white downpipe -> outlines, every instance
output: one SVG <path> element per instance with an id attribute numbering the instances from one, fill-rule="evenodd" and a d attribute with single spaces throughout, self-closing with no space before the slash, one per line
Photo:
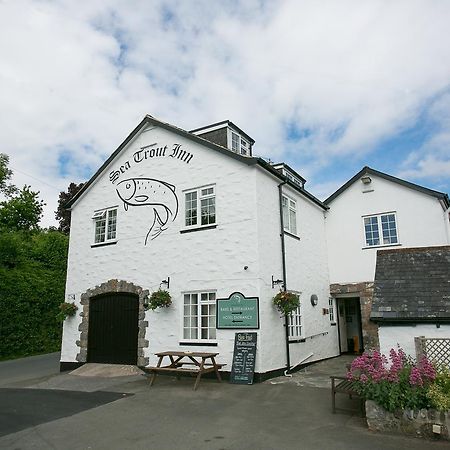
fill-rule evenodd
<path id="1" fill-rule="evenodd" d="M 314 353 L 310 353 L 310 354 L 301 360 L 295 365 L 291 366 L 289 370 L 290 371 L 301 364 L 308 359 L 314 355 Z M 288 373 L 287 369 L 284 373 L 285 376 L 288 377 L 292 377 L 292 374 L 288 374 L 287 371 Z"/>

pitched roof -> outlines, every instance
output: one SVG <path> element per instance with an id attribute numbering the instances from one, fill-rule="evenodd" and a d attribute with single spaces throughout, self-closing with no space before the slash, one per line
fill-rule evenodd
<path id="1" fill-rule="evenodd" d="M 232 152 L 228 149 L 182 129 L 157 119 L 147 114 L 142 121 L 137 126 L 110 156 L 90 179 L 83 186 L 77 193 L 64 207 L 69 209 L 90 187 L 106 168 L 121 152 L 142 129 L 149 125 L 155 125 L 175 133 L 220 153 L 250 166 L 257 165 L 278 178 L 323 209 L 329 209 L 326 205 L 310 193 L 296 185 L 289 180 L 265 161 L 261 158 L 245 156 Z"/>
<path id="2" fill-rule="evenodd" d="M 381 250 L 377 252 L 374 298 L 372 305 L 371 319 L 378 322 L 400 322 L 404 321 L 425 322 L 450 321 L 450 246 L 441 246 L 439 247 L 428 247 Z"/>
<path id="3" fill-rule="evenodd" d="M 348 181 L 323 202 L 328 205 L 336 198 L 355 182 L 359 180 L 362 176 L 367 174 L 374 175 L 409 188 L 423 193 L 434 197 L 442 201 L 446 208 L 450 207 L 450 200 L 448 194 L 437 191 L 412 183 L 390 175 L 376 170 L 366 166 Z"/>

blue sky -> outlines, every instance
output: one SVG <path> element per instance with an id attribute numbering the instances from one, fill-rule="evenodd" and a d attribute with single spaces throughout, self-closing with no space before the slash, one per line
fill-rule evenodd
<path id="1" fill-rule="evenodd" d="M 229 118 L 256 140 L 254 152 L 273 161 L 285 161 L 307 178 L 307 189 L 324 199 L 365 165 L 440 191 L 450 192 L 450 2 L 436 0 L 362 1 L 251 0 L 241 1 L 181 0 L 144 2 L 119 0 L 80 2 L 65 0 L 14 1 L 0 3 L 0 80 L 2 88 L 0 99 L 2 152 L 9 153 L 17 184 L 31 184 L 47 203 L 43 225 L 53 225 L 58 193 L 72 183 L 87 180 L 147 113 L 187 130 Z"/>

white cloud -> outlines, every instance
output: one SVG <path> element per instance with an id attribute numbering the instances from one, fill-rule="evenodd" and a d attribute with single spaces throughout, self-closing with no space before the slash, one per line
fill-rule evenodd
<path id="1" fill-rule="evenodd" d="M 54 189 L 16 172 L 16 184 L 27 183 L 42 191 L 48 204 L 45 224 L 51 223 L 59 189 L 64 189 L 70 181 L 81 181 L 87 170 L 94 171 L 147 113 L 187 129 L 229 118 L 257 139 L 256 152 L 276 160 L 286 158 L 297 162 L 303 173 L 313 176 L 342 157 L 358 159 L 364 164 L 376 144 L 414 125 L 433 100 L 428 118 L 435 130 L 420 148 L 412 145 L 413 154 L 397 172 L 421 179 L 438 172 L 448 176 L 450 116 L 446 92 L 450 79 L 450 54 L 449 39 L 450 3 L 440 1 L 258 1 L 226 2 L 196 1 L 89 1 L 23 1 L 0 3 L 0 101 L 2 151 L 10 154 L 12 166 L 52 185 Z M 302 138 L 286 140 L 287 125 L 309 130 Z M 64 154 L 72 155 L 65 177 L 58 173 L 58 159 Z M 328 180 L 322 186 L 334 185 L 336 180 Z"/>

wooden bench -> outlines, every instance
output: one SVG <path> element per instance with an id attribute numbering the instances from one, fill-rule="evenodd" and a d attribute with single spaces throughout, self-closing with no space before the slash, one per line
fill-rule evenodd
<path id="1" fill-rule="evenodd" d="M 155 354 L 159 358 L 157 366 L 145 368 L 153 374 L 150 384 L 152 386 L 158 373 L 172 373 L 176 375 L 178 380 L 181 374 L 185 373 L 197 375 L 193 390 L 196 390 L 202 375 L 211 372 L 215 372 L 217 378 L 221 383 L 221 377 L 218 370 L 227 364 L 216 363 L 215 358 L 218 353 L 192 352 L 168 351 Z M 171 364 L 164 366 L 160 365 L 165 357 L 169 358 Z"/>
<path id="2" fill-rule="evenodd" d="M 336 411 L 336 393 L 340 393 L 347 394 L 351 400 L 354 397 L 360 399 L 360 407 L 362 416 L 364 416 L 364 400 L 359 394 L 356 389 L 356 382 L 353 381 L 341 376 L 331 376 L 331 384 L 332 406 L 332 413 L 334 414 Z"/>

